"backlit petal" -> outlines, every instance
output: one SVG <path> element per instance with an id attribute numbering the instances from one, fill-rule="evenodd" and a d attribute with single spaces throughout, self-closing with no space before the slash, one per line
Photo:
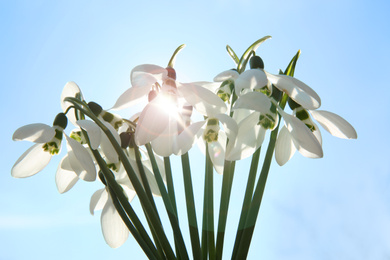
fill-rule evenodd
<path id="1" fill-rule="evenodd" d="M 150 88 L 146 87 L 132 87 L 128 89 L 117 99 L 117 100 L 113 107 L 110 109 L 115 110 L 117 110 L 124 109 L 128 107 L 133 106 L 143 101 L 147 101 L 148 95 L 149 91 L 150 93 Z"/>
<path id="2" fill-rule="evenodd" d="M 291 136 L 288 130 L 285 126 L 283 126 L 278 135 L 277 140 L 275 146 L 275 158 L 277 162 L 280 166 L 282 166 L 291 159 L 294 154 L 296 150 Z"/>
<path id="3" fill-rule="evenodd" d="M 17 129 L 14 133 L 12 139 L 15 141 L 25 140 L 37 143 L 45 143 L 51 141 L 55 135 L 55 131 L 54 128 L 48 125 L 40 123 L 35 123 L 37 124 L 31 124 L 23 126 Z"/>
<path id="4" fill-rule="evenodd" d="M 240 122 L 237 137 L 234 139 L 229 141 L 226 154 L 226 160 L 232 161 L 244 159 L 250 156 L 260 147 L 264 140 L 266 132 L 266 130 L 257 124 L 260 114 L 261 113 L 255 112 L 250 115 L 246 118 Z"/>
<path id="5" fill-rule="evenodd" d="M 238 126 L 235 120 L 233 119 L 229 116 L 225 114 L 218 114 L 214 116 L 214 117 L 218 119 L 223 126 L 224 130 L 224 131 L 229 139 L 231 140 L 235 139 L 238 132 Z"/>
<path id="6" fill-rule="evenodd" d="M 218 96 L 211 91 L 193 83 L 186 84 L 182 84 L 178 89 L 178 91 L 183 98 L 190 104 L 200 113 L 207 116 L 210 116 L 218 114 L 223 113 L 227 110 L 226 105 Z"/>
<path id="7" fill-rule="evenodd" d="M 157 97 L 146 105 L 141 114 L 137 123 L 135 134 L 135 140 L 137 145 L 140 146 L 150 142 L 158 136 L 164 131 L 167 126 L 169 122 L 169 115 L 163 111 L 159 104 L 159 94 Z"/>
<path id="8" fill-rule="evenodd" d="M 117 163 L 119 162 L 119 158 L 117 153 L 112 144 L 104 132 L 102 132 L 101 139 L 101 148 L 105 156 L 109 161 L 111 163 Z M 118 133 L 113 126 L 109 123 L 104 121 L 103 123 L 108 129 L 114 137 L 117 143 L 119 144 L 121 143 L 119 134 Z"/>
<path id="9" fill-rule="evenodd" d="M 317 93 L 304 83 L 292 77 L 285 75 L 277 75 L 266 73 L 269 80 L 279 89 L 287 93 L 291 99 L 292 99 L 303 107 L 307 109 L 315 109 L 321 106 L 321 101 Z"/>
<path id="10" fill-rule="evenodd" d="M 285 124 L 291 135 L 295 146 L 297 149 L 303 156 L 311 158 L 319 158 L 323 157 L 323 152 L 322 147 L 318 140 L 304 123 L 297 118 L 288 114 L 282 110 L 278 109 L 279 113 L 284 117 Z"/>
<path id="11" fill-rule="evenodd" d="M 71 166 L 74 172 L 78 175 L 80 179 L 87 181 L 94 181 L 96 178 L 96 168 L 94 163 L 89 153 L 84 146 L 79 143 L 75 140 L 65 135 L 67 142 L 67 146 L 69 159 L 69 163 Z"/>
<path id="12" fill-rule="evenodd" d="M 344 119 L 338 115 L 328 111 L 318 110 L 314 110 L 309 112 L 311 113 L 311 114 L 316 121 L 327 131 L 334 136 L 341 138 L 348 139 L 356 139 L 357 135 L 356 131 L 351 124 L 350 124 Z"/>
<path id="13" fill-rule="evenodd" d="M 235 79 L 239 77 L 239 73 L 235 70 L 227 70 L 225 71 L 224 71 L 215 76 L 213 80 L 217 82 L 222 82 L 228 79 Z"/>
<path id="14" fill-rule="evenodd" d="M 225 158 L 225 150 L 227 138 L 225 133 L 221 131 L 220 130 L 218 137 L 218 141 L 212 142 L 207 144 L 208 146 L 209 151 L 209 155 L 214 167 L 218 174 L 223 174 L 223 169 Z"/>
<path id="15" fill-rule="evenodd" d="M 89 208 L 90 208 L 90 212 L 93 216 L 95 211 L 103 209 L 106 203 L 108 198 L 108 194 L 105 188 L 97 190 L 91 197 Z"/>
<path id="16" fill-rule="evenodd" d="M 103 209 L 101 216 L 101 223 L 103 235 L 107 244 L 113 248 L 117 248 L 121 246 L 128 238 L 129 232 L 127 228 L 119 214 L 115 208 L 110 196 L 106 203 Z"/>
<path id="17" fill-rule="evenodd" d="M 77 124 L 87 132 L 91 146 L 92 149 L 96 150 L 99 146 L 101 142 L 101 138 L 102 132 L 100 128 L 94 122 L 90 120 L 79 120 L 78 119 Z"/>
<path id="18" fill-rule="evenodd" d="M 66 192 L 72 188 L 75 185 L 79 179 L 77 175 L 72 169 L 69 163 L 69 159 L 67 154 L 62 159 L 58 166 L 55 178 L 56 185 L 58 190 L 61 194 Z"/>
<path id="19" fill-rule="evenodd" d="M 200 137 L 202 133 L 203 132 L 199 130 L 205 125 L 206 121 L 199 121 L 201 122 L 196 122 L 191 124 L 181 132 L 177 138 L 177 145 L 175 148 L 174 152 L 176 155 L 180 155 L 184 154 L 189 151 L 199 137 Z"/>
<path id="20" fill-rule="evenodd" d="M 29 177 L 37 173 L 47 166 L 51 159 L 51 155 L 49 152 L 45 152 L 42 147 L 42 144 L 35 144 L 26 151 L 26 152 L 21 155 L 14 165 L 11 170 L 11 175 L 16 178 L 22 178 Z"/>
<path id="21" fill-rule="evenodd" d="M 237 95 L 240 95 L 242 90 L 245 89 L 252 89 L 250 90 L 261 88 L 268 85 L 268 81 L 267 77 L 263 70 L 259 69 L 251 69 L 242 73 L 235 81 L 235 90 Z"/>
<path id="22" fill-rule="evenodd" d="M 250 92 L 239 97 L 236 101 L 233 107 L 233 109 L 239 109 L 241 108 L 253 110 L 260 112 L 264 114 L 270 114 L 271 102 L 269 98 L 265 95 L 263 93 L 257 92 Z"/>
<path id="23" fill-rule="evenodd" d="M 81 99 L 82 101 L 83 97 L 81 91 L 79 87 L 76 83 L 71 81 L 71 82 L 66 83 L 66 84 L 61 94 L 61 107 L 64 113 L 70 106 L 74 105 L 70 102 L 66 102 L 63 100 L 67 97 L 77 97 Z M 67 114 L 67 119 L 75 125 L 77 125 L 75 123 L 77 120 L 75 113 L 75 111 L 72 107 Z"/>

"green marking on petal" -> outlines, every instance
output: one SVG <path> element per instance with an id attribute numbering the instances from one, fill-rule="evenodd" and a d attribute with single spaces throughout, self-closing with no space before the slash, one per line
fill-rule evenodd
<path id="1" fill-rule="evenodd" d="M 259 125 L 261 125 L 263 128 L 268 129 L 274 129 L 276 125 L 276 121 L 273 115 L 265 114 L 267 115 L 261 114 L 259 118 L 258 126 Z"/>
<path id="2" fill-rule="evenodd" d="M 220 129 L 219 124 L 219 120 L 215 118 L 209 118 L 207 121 L 206 128 L 203 135 L 203 139 L 208 143 L 210 143 L 218 140 L 218 134 Z"/>

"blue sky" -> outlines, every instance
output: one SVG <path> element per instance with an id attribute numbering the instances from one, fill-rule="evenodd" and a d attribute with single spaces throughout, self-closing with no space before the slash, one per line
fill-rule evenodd
<path id="1" fill-rule="evenodd" d="M 349 121 L 358 131 L 358 140 L 340 140 L 323 131 L 324 158 L 319 160 L 307 159 L 298 154 L 282 168 L 273 162 L 249 258 L 257 259 L 388 259 L 390 254 L 390 157 L 388 152 L 390 119 L 387 97 L 390 93 L 387 74 L 390 69 L 388 1 L 256 1 L 252 0 L 232 1 L 225 0 L 211 1 L 118 1 L 114 3 L 106 1 L 42 1 L 4 1 L 0 2 L 1 56 L 0 70 L 3 93 L 0 97 L 2 125 L 0 131 L 3 150 L 0 161 L 4 168 L 0 178 L 0 259 L 118 259 L 123 256 L 144 259 L 144 255 L 131 237 L 120 249 L 111 249 L 105 243 L 101 233 L 99 215 L 91 216 L 88 209 L 90 195 L 102 186 L 98 183 L 79 183 L 68 193 L 60 195 L 56 190 L 54 176 L 60 157 L 55 157 L 46 169 L 33 177 L 25 179 L 13 179 L 10 174 L 11 166 L 31 144 L 11 141 L 12 133 L 22 125 L 39 122 L 50 124 L 57 113 L 61 111 L 59 100 L 62 89 L 66 82 L 75 81 L 81 88 L 86 99 L 95 101 L 107 108 L 113 105 L 119 95 L 130 86 L 129 73 L 135 65 L 149 63 L 165 66 L 175 48 L 184 42 L 187 46 L 176 59 L 177 80 L 184 82 L 203 80 L 211 81 L 217 73 L 235 66 L 224 49 L 227 43 L 240 55 L 254 41 L 266 35 L 274 37 L 262 45 L 257 52 L 264 60 L 267 71 L 277 73 L 279 68 L 284 69 L 299 48 L 302 52 L 294 75 L 309 85 L 322 97 L 322 109 L 337 113 Z M 234 236 L 236 215 L 241 203 L 244 183 L 249 161 L 245 160 L 239 163 L 233 190 L 228 238 Z M 202 164 L 193 170 L 200 173 L 195 181 L 197 205 L 201 210 L 203 169 Z M 175 172 L 179 195 L 181 183 L 180 172 Z M 129 116 L 136 111 L 126 110 L 123 115 Z M 183 221 L 185 217 L 185 207 L 181 205 Z M 226 248 L 230 248 L 233 241 L 226 241 Z M 215 176 L 216 184 L 220 183 L 220 176 Z M 193 161 L 199 152 L 193 151 Z M 139 208 L 136 200 L 133 205 Z"/>

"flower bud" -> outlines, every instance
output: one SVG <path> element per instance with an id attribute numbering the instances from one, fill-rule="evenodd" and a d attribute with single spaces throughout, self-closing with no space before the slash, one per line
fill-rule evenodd
<path id="1" fill-rule="evenodd" d="M 252 56 L 250 60 L 250 65 L 251 69 L 264 69 L 264 63 L 262 59 L 258 56 Z"/>
<path id="2" fill-rule="evenodd" d="M 59 113 L 55 118 L 53 124 L 53 126 L 58 126 L 62 128 L 63 129 L 65 129 L 67 125 L 67 118 L 65 114 L 63 113 Z"/>
<path id="3" fill-rule="evenodd" d="M 102 108 L 100 105 L 94 102 L 90 102 L 89 101 L 88 106 L 91 110 L 96 116 L 99 116 L 103 109 Z"/>

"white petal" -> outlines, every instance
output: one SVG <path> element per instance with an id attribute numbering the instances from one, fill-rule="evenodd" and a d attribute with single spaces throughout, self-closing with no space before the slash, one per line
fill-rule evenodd
<path id="1" fill-rule="evenodd" d="M 237 137 L 234 139 L 229 141 L 226 154 L 226 160 L 232 161 L 244 159 L 252 155 L 262 144 L 265 138 L 266 130 L 257 124 L 260 114 L 261 113 L 255 112 L 240 122 Z"/>
<path id="2" fill-rule="evenodd" d="M 200 82 L 193 82 L 192 84 L 202 87 L 209 90 L 214 93 L 216 93 L 217 89 L 221 86 L 221 82 L 210 82 L 202 81 Z M 182 84 L 183 86 L 183 83 L 179 83 Z"/>
<path id="3" fill-rule="evenodd" d="M 108 199 L 108 194 L 105 187 L 96 191 L 92 196 L 90 202 L 90 212 L 93 216 L 95 211 L 103 209 Z"/>
<path id="4" fill-rule="evenodd" d="M 29 177 L 37 173 L 43 169 L 50 162 L 51 156 L 50 152 L 45 152 L 42 147 L 42 144 L 36 144 L 31 147 L 24 153 L 21 155 L 14 165 L 11 170 L 11 175 L 16 178 L 22 178 Z"/>
<path id="5" fill-rule="evenodd" d="M 235 84 L 235 90 L 237 95 L 240 95 L 242 90 L 245 89 L 256 89 L 261 88 L 265 86 L 267 86 L 268 82 L 267 77 L 263 70 L 259 69 L 251 69 L 244 72 L 236 79 Z"/>
<path id="6" fill-rule="evenodd" d="M 114 147 L 104 132 L 102 132 L 101 139 L 101 148 L 105 156 L 109 161 L 111 163 L 117 163 L 119 162 L 119 158 L 117 153 Z M 119 144 L 121 143 L 119 134 L 118 133 L 113 126 L 109 123 L 104 121 L 103 123 L 110 131 L 114 137 L 117 143 Z"/>
<path id="7" fill-rule="evenodd" d="M 150 142 L 152 140 L 159 136 L 161 132 L 163 132 L 167 126 L 169 122 L 169 115 L 163 111 L 159 105 L 159 94 L 157 97 L 146 105 L 141 114 L 137 123 L 135 134 L 135 140 L 137 145 L 140 146 Z"/>
<path id="8" fill-rule="evenodd" d="M 94 163 L 89 153 L 86 148 L 75 140 L 65 135 L 67 142 L 67 146 L 69 159 L 69 163 L 71 166 L 74 172 L 78 175 L 80 179 L 87 181 L 94 181 L 96 178 L 96 168 Z"/>
<path id="9" fill-rule="evenodd" d="M 183 98 L 197 110 L 201 114 L 209 116 L 217 114 L 223 113 L 227 110 L 226 105 L 218 96 L 211 91 L 195 84 L 196 83 L 190 83 L 186 84 L 182 84 L 178 89 L 178 91 Z"/>
<path id="10" fill-rule="evenodd" d="M 282 166 L 291 159 L 294 154 L 296 150 L 291 136 L 288 130 L 285 126 L 283 126 L 278 135 L 277 140 L 275 146 L 275 158 L 277 162 L 280 166 Z"/>
<path id="11" fill-rule="evenodd" d="M 303 107 L 307 109 L 315 109 L 321 106 L 321 101 L 317 93 L 304 83 L 292 77 L 285 75 L 277 75 L 266 73 L 269 80 L 279 89 L 287 93 L 291 99 L 295 101 Z"/>
<path id="12" fill-rule="evenodd" d="M 51 141 L 55 135 L 55 131 L 54 128 L 48 125 L 39 123 L 35 123 L 37 124 L 31 124 L 23 126 L 17 129 L 14 133 L 12 139 L 15 141 L 25 140 L 37 143 L 45 143 Z"/>
<path id="13" fill-rule="evenodd" d="M 215 76 L 213 80 L 217 82 L 222 82 L 228 79 L 235 79 L 239 77 L 239 73 L 235 70 L 227 70 L 225 71 L 224 71 Z"/>
<path id="14" fill-rule="evenodd" d="M 113 107 L 110 109 L 114 110 L 118 110 L 133 106 L 143 101 L 147 101 L 148 95 L 150 91 L 150 87 L 135 87 L 133 86 L 125 91 L 117 100 Z"/>
<path id="15" fill-rule="evenodd" d="M 61 194 L 66 192 L 70 190 L 77 182 L 79 179 L 77 175 L 78 174 L 75 174 L 71 168 L 69 161 L 68 155 L 64 156 L 58 166 L 55 178 L 56 185 L 58 190 Z"/>
<path id="16" fill-rule="evenodd" d="M 235 139 L 238 132 L 238 126 L 235 120 L 233 119 L 229 116 L 225 114 L 218 114 L 214 116 L 216 118 L 220 121 L 224 128 L 224 130 L 228 138 L 231 140 Z"/>
<path id="17" fill-rule="evenodd" d="M 110 197 L 109 197 L 103 209 L 101 216 L 101 223 L 103 235 L 107 244 L 113 248 L 117 248 L 121 246 L 128 238 L 129 232 L 127 228 L 116 209 Z"/>
<path id="18" fill-rule="evenodd" d="M 334 136 L 341 138 L 348 139 L 356 139 L 357 135 L 356 131 L 351 124 L 350 124 L 344 119 L 338 115 L 328 111 L 318 110 L 312 110 L 314 111 L 310 111 L 310 112 L 315 120 L 327 131 Z"/>
<path id="19" fill-rule="evenodd" d="M 156 82 L 156 81 L 160 81 L 167 76 L 168 73 L 166 69 L 157 65 L 149 64 L 144 64 L 136 66 L 132 70 L 130 76 L 132 86 L 142 87 L 146 85 L 150 85 L 150 86 Z"/>
<path id="20" fill-rule="evenodd" d="M 101 136 L 102 132 L 98 125 L 94 122 L 90 120 L 79 120 L 78 119 L 77 124 L 87 132 L 91 146 L 92 149 L 96 150 L 99 146 L 101 142 Z"/>
<path id="21" fill-rule="evenodd" d="M 265 95 L 263 93 L 257 92 L 251 92 L 243 95 L 239 97 L 238 98 L 234 104 L 233 109 L 237 109 L 241 108 L 253 110 L 260 112 L 264 114 L 268 114 L 270 113 L 271 103 L 270 99 Z"/>
<path id="22" fill-rule="evenodd" d="M 214 167 L 218 174 L 223 174 L 223 170 L 225 158 L 225 150 L 227 138 L 224 132 L 220 131 L 218 135 L 218 141 L 214 142 L 208 143 L 209 155 Z"/>
<path id="23" fill-rule="evenodd" d="M 67 97 L 75 97 L 79 96 L 81 100 L 83 97 L 80 89 L 76 83 L 74 82 L 67 82 L 62 92 L 61 97 L 61 107 L 64 113 L 70 106 L 74 105 L 70 102 L 66 102 L 63 100 Z M 74 126 L 77 119 L 75 115 L 75 111 L 72 107 L 67 114 L 67 116 L 68 120 L 74 124 Z"/>
<path id="24" fill-rule="evenodd" d="M 311 158 L 319 158 L 323 157 L 323 152 L 322 147 L 318 140 L 304 123 L 297 118 L 286 113 L 282 109 L 278 109 L 279 113 L 283 116 L 286 126 L 292 136 L 294 144 L 297 149 L 303 156 Z"/>
<path id="25" fill-rule="evenodd" d="M 183 130 L 180 134 L 177 139 L 177 145 L 175 148 L 174 152 L 176 155 L 180 155 L 184 154 L 189 151 L 199 137 L 200 137 L 202 133 L 203 132 L 199 130 L 205 125 L 206 121 L 202 121 L 194 123 L 193 123 Z"/>
<path id="26" fill-rule="evenodd" d="M 175 125 L 168 125 L 166 128 L 158 137 L 151 141 L 151 144 L 155 153 L 161 156 L 166 157 L 172 155 L 175 147 L 177 146 L 176 141 L 177 143 L 177 137 L 178 133 L 177 128 Z"/>

